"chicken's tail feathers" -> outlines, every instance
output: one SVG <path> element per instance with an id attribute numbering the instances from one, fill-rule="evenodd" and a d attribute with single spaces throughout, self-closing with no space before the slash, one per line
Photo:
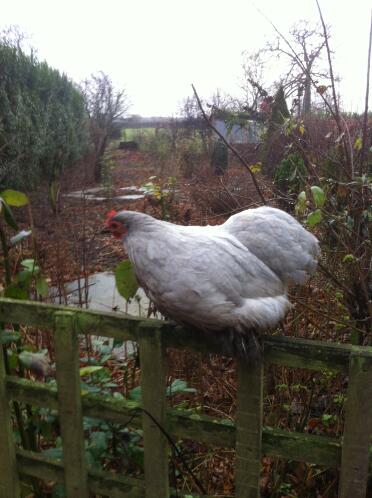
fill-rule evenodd
<path id="1" fill-rule="evenodd" d="M 243 300 L 241 306 L 234 311 L 236 318 L 235 328 L 238 330 L 243 332 L 250 329 L 259 330 L 271 329 L 277 325 L 285 316 L 291 307 L 291 305 L 285 293 L 281 295 L 256 298 L 247 298 Z"/>

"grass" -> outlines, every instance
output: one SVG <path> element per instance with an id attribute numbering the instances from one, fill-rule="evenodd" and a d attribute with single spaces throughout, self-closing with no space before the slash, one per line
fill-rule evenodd
<path id="1" fill-rule="evenodd" d="M 138 137 L 142 138 L 155 136 L 156 130 L 156 128 L 152 127 L 148 127 L 150 128 L 127 128 L 122 130 L 122 140 L 127 141 L 134 140 L 138 139 Z"/>

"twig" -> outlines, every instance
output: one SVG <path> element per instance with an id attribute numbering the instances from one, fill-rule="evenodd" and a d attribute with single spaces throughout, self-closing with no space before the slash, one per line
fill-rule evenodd
<path id="1" fill-rule="evenodd" d="M 352 291 L 346 287 L 343 283 L 339 281 L 335 275 L 330 271 L 319 261 L 318 262 L 318 266 L 323 274 L 325 275 L 348 294 L 349 297 L 353 297 L 354 295 Z"/>
<path id="2" fill-rule="evenodd" d="M 266 200 L 259 186 L 256 178 L 254 174 L 250 168 L 248 164 L 242 156 L 225 138 L 219 131 L 212 123 L 210 118 L 206 114 L 202 105 L 200 99 L 196 90 L 193 84 L 192 85 L 193 91 L 198 104 L 198 106 L 205 120 L 208 125 L 220 138 L 224 142 L 227 147 L 239 160 L 243 166 L 248 171 L 252 178 L 253 183 L 260 198 L 263 204 L 267 204 Z"/>
<path id="3" fill-rule="evenodd" d="M 317 88 L 318 86 L 311 73 L 305 66 L 288 40 L 279 30 L 275 25 L 261 10 L 256 7 L 257 11 L 266 19 L 278 35 L 286 44 L 289 48 L 295 60 L 309 79 L 314 88 Z M 323 94 L 319 94 L 325 105 L 331 114 L 337 126 L 339 135 L 342 135 L 343 131 L 336 98 L 335 92 L 333 96 L 334 100 L 335 108 L 334 110 Z M 328 35 L 319 6 L 318 1 L 317 2 L 322 21 L 329 61 L 330 61 L 330 51 L 328 41 Z M 349 162 L 349 150 L 348 150 L 345 138 L 343 138 L 343 144 L 348 165 Z M 334 79 L 332 66 L 330 66 L 330 72 L 332 79 L 332 84 L 334 88 Z M 351 176 L 348 170 L 344 167 L 345 174 L 351 179 Z"/>
<path id="4" fill-rule="evenodd" d="M 327 28 L 325 24 L 320 5 L 318 0 L 316 0 L 320 18 L 323 29 L 327 54 L 329 68 L 331 81 L 332 92 L 334 108 L 334 114 L 337 126 L 340 132 L 342 132 L 342 128 L 341 123 L 340 114 L 338 106 L 333 69 L 330 49 L 328 41 L 328 35 Z M 343 141 L 344 149 L 347 163 L 351 164 L 350 156 L 352 155 L 352 147 L 349 151 L 345 138 Z M 353 177 L 352 174 L 354 172 L 351 172 L 351 178 Z"/>
<path id="5" fill-rule="evenodd" d="M 203 495 L 206 495 L 207 493 L 201 483 L 187 463 L 183 456 L 181 452 L 171 437 L 168 433 L 154 417 L 149 411 L 141 407 L 136 408 L 136 410 L 139 410 L 146 414 L 158 428 L 167 440 L 178 458 L 179 458 L 186 469 Z"/>
<path id="6" fill-rule="evenodd" d="M 236 196 L 231 192 L 230 191 L 227 187 L 223 182 L 222 178 L 220 178 L 220 182 L 222 186 L 225 191 L 231 198 L 234 201 L 238 204 L 238 208 L 241 209 L 241 205 Z"/>
<path id="7" fill-rule="evenodd" d="M 322 316 L 346 327 L 352 327 L 354 331 L 355 330 L 363 334 L 366 332 L 361 329 L 355 327 L 351 324 L 343 321 L 331 316 L 330 317 L 328 313 L 325 313 L 308 305 L 303 301 L 293 296 L 292 295 L 291 299 L 305 308 L 312 312 Z"/>
<path id="8" fill-rule="evenodd" d="M 362 143 L 362 147 L 360 159 L 360 176 L 362 176 L 364 172 L 365 153 L 367 146 L 367 131 L 368 113 L 369 95 L 370 73 L 371 52 L 372 48 L 372 9 L 371 11 L 370 29 L 369 38 L 368 60 L 367 67 L 367 77 L 366 88 L 365 107 L 363 119 Z"/>
<path id="9" fill-rule="evenodd" d="M 334 105 L 335 115 L 339 121 L 339 111 L 336 92 L 335 86 L 335 82 L 332 63 L 330 47 L 329 48 L 327 27 L 326 27 L 320 6 L 318 0 L 316 0 L 317 5 L 322 26 L 325 40 L 325 44 L 326 48 L 330 75 L 332 91 Z"/>

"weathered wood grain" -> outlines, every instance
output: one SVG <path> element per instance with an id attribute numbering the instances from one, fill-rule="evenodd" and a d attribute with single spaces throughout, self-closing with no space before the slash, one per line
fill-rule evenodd
<path id="1" fill-rule="evenodd" d="M 58 392 L 58 403 L 59 421 L 61 430 L 65 476 L 65 486 L 67 498 L 88 498 L 87 475 L 86 471 L 82 411 L 81 394 L 79 368 L 79 350 L 74 321 L 74 315 L 67 312 L 57 312 L 55 316 L 55 326 L 54 335 L 56 366 L 56 373 Z"/>
<path id="2" fill-rule="evenodd" d="M 77 352 L 77 338 L 80 333 L 96 334 L 123 340 L 134 340 L 140 342 L 143 406 L 174 438 L 188 438 L 219 446 L 237 447 L 237 498 L 257 498 L 261 454 L 330 466 L 341 466 L 340 497 L 365 498 L 372 424 L 371 400 L 372 396 L 372 347 L 361 347 L 275 336 L 263 336 L 265 362 L 317 370 L 325 369 L 346 372 L 350 366 L 350 380 L 341 460 L 341 442 L 336 439 L 261 427 L 263 365 L 258 365 L 248 371 L 246 365 L 239 364 L 238 414 L 236 426 L 207 416 L 165 409 L 165 347 L 185 348 L 205 352 L 223 353 L 218 337 L 211 335 L 206 337 L 198 331 L 162 321 L 146 320 L 110 313 L 103 313 L 45 304 L 0 298 L 0 320 L 52 329 L 57 325 L 55 333 L 58 391 L 44 384 L 8 377 L 0 370 L 0 422 L 3 427 L 10 427 L 9 399 L 59 410 L 65 454 L 64 467 L 61 462 L 54 466 L 38 455 L 17 450 L 17 468 L 11 431 L 0 431 L 0 498 L 9 498 L 9 485 L 14 487 L 14 496 L 18 496 L 19 488 L 17 470 L 27 475 L 62 480 L 65 471 L 65 483 L 69 485 L 68 498 L 82 498 L 87 496 L 87 490 L 116 498 L 174 496 L 168 485 L 167 448 L 165 437 L 146 414 L 140 415 L 140 405 L 129 401 L 112 399 L 88 394 L 81 399 Z M 101 418 L 136 427 L 143 427 L 145 444 L 145 487 L 142 482 L 131 485 L 127 479 L 91 472 L 88 479 L 84 463 L 83 435 L 81 420 L 83 415 Z M 2 495 L 3 468 L 11 468 L 6 477 L 11 484 L 3 485 L 6 494 Z M 8 467 L 1 465 L 6 458 Z"/>
<path id="3" fill-rule="evenodd" d="M 6 377 L 4 359 L 4 351 L 0 344 L 0 471 L 1 475 L 0 480 L 0 498 L 9 498 L 10 496 L 16 498 L 20 497 L 20 486 L 18 473 L 16 465 L 16 459 L 10 407 L 6 384 Z"/>
<path id="4" fill-rule="evenodd" d="M 94 493 L 112 498 L 145 498 L 145 484 L 143 479 L 117 475 L 107 472 L 90 468 L 88 472 L 88 482 L 89 490 Z M 23 450 L 17 450 L 17 461 L 19 472 L 23 475 L 63 483 L 64 479 L 63 464 L 57 460 L 48 459 L 39 454 Z M 203 496 L 187 493 L 187 495 L 179 491 L 177 493 L 174 489 L 170 489 L 170 498 L 215 498 L 211 496 Z"/>
<path id="5" fill-rule="evenodd" d="M 141 368 L 141 386 L 143 415 L 142 421 L 144 444 L 144 457 L 146 498 L 169 498 L 168 459 L 168 446 L 164 435 L 159 428 L 157 424 L 165 429 L 166 423 L 166 356 L 159 327 L 154 323 L 151 327 L 147 324 L 141 327 L 139 345 Z"/>
<path id="6" fill-rule="evenodd" d="M 369 458 L 370 444 L 372 433 L 372 361 L 364 357 L 359 354 L 360 348 L 356 348 L 356 352 L 352 354 L 350 359 L 349 384 L 347 394 L 345 422 L 343 438 L 341 464 L 339 491 L 339 498 L 365 498 L 367 488 L 369 468 Z"/>
<path id="7" fill-rule="evenodd" d="M 0 315 L 4 320 L 15 323 L 23 323 L 44 328 L 52 328 L 54 324 L 54 315 L 59 311 L 68 311 L 76 316 L 76 333 L 90 333 L 114 338 L 120 340 L 139 340 L 139 328 L 143 325 L 149 324 L 150 328 L 156 322 L 165 347 L 185 348 L 197 351 L 223 354 L 223 350 L 217 334 L 206 337 L 197 330 L 187 327 L 181 327 L 166 321 L 146 320 L 113 313 L 105 313 L 62 306 L 0 298 Z M 338 371 L 347 371 L 352 346 L 334 343 L 276 336 L 263 336 L 263 341 L 265 353 L 265 362 L 272 363 L 294 367 L 318 370 L 326 369 Z M 372 347 L 363 347 L 363 356 L 372 358 Z"/>
<path id="8" fill-rule="evenodd" d="M 262 447 L 263 392 L 263 373 L 264 371 L 262 361 L 248 366 L 244 360 L 238 360 L 238 382 L 237 405 L 236 428 L 236 477 L 235 482 L 237 498 L 259 498 L 259 484 L 261 467 Z"/>
<path id="9" fill-rule="evenodd" d="M 264 427 L 262 436 L 263 454 L 274 457 L 301 461 L 334 467 L 339 467 L 341 459 L 341 443 L 339 439 L 309 434 L 299 433 Z M 212 445 L 222 447 L 234 448 L 236 443 L 236 429 L 235 424 L 208 416 L 177 410 L 167 409 L 166 424 L 167 430 L 174 438 L 185 439 L 192 439 Z M 142 428 L 141 414 L 134 411 L 140 406 L 137 402 L 122 400 L 117 400 L 110 397 L 103 397 L 99 395 L 85 394 L 82 399 L 83 411 L 84 416 L 99 418 L 121 424 L 126 426 L 129 421 L 131 427 Z M 6 384 L 8 392 L 8 396 L 12 399 L 37 406 L 58 409 L 57 390 L 42 383 L 8 376 Z"/>

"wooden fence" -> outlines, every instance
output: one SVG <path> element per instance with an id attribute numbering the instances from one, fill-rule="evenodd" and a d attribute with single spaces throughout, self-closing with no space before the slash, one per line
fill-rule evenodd
<path id="1" fill-rule="evenodd" d="M 115 498 L 164 498 L 177 495 L 168 485 L 168 454 L 167 441 L 155 423 L 143 412 L 136 411 L 131 402 L 81 393 L 79 371 L 78 334 L 90 334 L 139 342 L 141 366 L 142 405 L 172 437 L 193 439 L 219 447 L 236 447 L 236 498 L 257 498 L 259 494 L 259 479 L 262 455 L 307 462 L 340 468 L 339 498 L 365 498 L 369 469 L 370 439 L 372 432 L 372 349 L 331 343 L 268 336 L 264 338 L 264 362 L 316 370 L 344 371 L 349 377 L 344 433 L 342 439 L 292 432 L 262 427 L 263 387 L 263 365 L 248 367 L 242 363 L 238 363 L 238 406 L 235 426 L 208 416 L 189 415 L 178 410 L 167 409 L 165 394 L 166 347 L 187 348 L 197 351 L 220 353 L 220 345 L 211 338 L 204 341 L 195 331 L 153 320 L 132 319 L 112 313 L 103 313 L 0 298 L 0 321 L 4 323 L 23 324 L 53 330 L 56 359 L 57 390 L 42 383 L 5 375 L 2 354 L 0 361 L 0 498 L 18 498 L 20 494 L 20 475 L 65 483 L 68 498 L 87 498 L 90 492 Z M 82 416 L 95 417 L 126 425 L 143 428 L 145 478 L 137 479 L 98 471 L 85 466 Z M 58 410 L 63 448 L 63 461 L 47 459 L 42 454 L 15 448 L 12 431 L 10 400 Z"/>

